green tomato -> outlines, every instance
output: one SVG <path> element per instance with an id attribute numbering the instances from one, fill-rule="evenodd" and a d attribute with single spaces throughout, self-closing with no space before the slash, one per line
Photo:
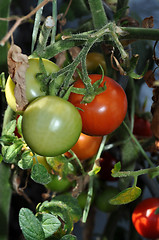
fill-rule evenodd
<path id="1" fill-rule="evenodd" d="M 68 180 L 67 178 L 63 178 L 59 179 L 59 176 L 55 175 L 51 175 L 52 179 L 51 182 L 50 182 L 44 186 L 49 190 L 52 190 L 50 191 L 61 193 L 59 192 L 64 192 L 70 189 L 73 184 L 73 183 Z"/>
<path id="2" fill-rule="evenodd" d="M 33 152 L 43 156 L 52 157 L 62 154 L 69 150 L 77 141 L 80 135 L 82 127 L 82 123 L 80 115 L 77 109 L 69 102 L 59 97 L 55 96 L 43 96 L 45 97 L 40 97 L 31 102 L 28 106 L 24 112 L 22 122 L 22 132 L 24 139 Z"/>
<path id="3" fill-rule="evenodd" d="M 112 212 L 116 210 L 119 207 L 115 205 L 111 205 L 109 202 L 110 199 L 119 193 L 118 189 L 116 187 L 112 186 L 107 186 L 102 190 L 101 188 L 101 190 L 97 195 L 96 193 L 95 200 L 95 205 L 100 211 L 107 212 Z"/>
<path id="4" fill-rule="evenodd" d="M 37 80 L 36 75 L 38 73 L 40 73 L 39 58 L 31 58 L 27 61 L 29 61 L 29 66 L 26 71 L 25 77 L 26 81 L 26 97 L 28 101 L 29 102 L 36 98 L 40 96 L 44 96 L 45 94 L 46 93 L 41 90 L 41 85 L 40 81 Z M 14 95 L 14 91 L 15 85 L 10 76 L 9 76 L 7 80 L 6 86 L 5 89 L 5 94 L 8 105 L 16 112 L 16 100 Z M 59 70 L 59 67 L 54 63 L 46 59 L 42 59 L 44 66 L 48 75 Z M 64 77 L 59 77 L 57 81 L 62 82 L 63 78 Z"/>

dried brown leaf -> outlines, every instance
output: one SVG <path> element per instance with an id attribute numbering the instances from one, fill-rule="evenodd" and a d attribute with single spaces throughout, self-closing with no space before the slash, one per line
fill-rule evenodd
<path id="1" fill-rule="evenodd" d="M 26 69 L 27 69 L 29 65 L 28 63 L 28 59 L 27 55 L 23 54 L 22 53 L 21 48 L 14 44 L 12 44 L 8 52 L 8 58 L 7 56 L 8 66 L 8 71 L 11 78 L 15 84 L 14 94 L 16 99 L 17 106 L 17 110 L 20 111 L 24 110 L 24 109 L 28 103 L 28 100 L 26 99 L 25 88 L 26 88 L 25 81 L 25 77 Z"/>
<path id="2" fill-rule="evenodd" d="M 144 76 L 144 79 L 149 88 L 153 88 L 154 86 L 155 79 L 154 72 L 151 70 L 149 70 L 149 72 L 148 70 Z"/>
<path id="3" fill-rule="evenodd" d="M 152 16 L 145 18 L 142 22 L 142 27 L 145 28 L 153 28 L 154 26 L 154 21 L 153 16 Z"/>

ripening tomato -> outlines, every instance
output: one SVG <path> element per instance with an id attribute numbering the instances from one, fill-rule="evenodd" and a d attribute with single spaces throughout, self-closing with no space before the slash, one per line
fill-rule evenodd
<path id="1" fill-rule="evenodd" d="M 59 97 L 55 96 L 43 96 L 45 97 L 40 97 L 31 102 L 28 106 L 24 112 L 22 122 L 22 132 L 24 139 L 31 150 L 39 155 L 51 157 L 59 155 L 69 150 L 77 141 L 81 133 L 82 123 L 80 115 L 77 109 L 69 102 Z"/>
<path id="2" fill-rule="evenodd" d="M 92 157 L 96 154 L 98 150 L 102 140 L 102 137 L 93 136 L 89 136 L 85 134 L 81 133 L 79 138 L 77 142 L 71 149 L 77 156 L 81 162 Z M 64 154 L 68 157 L 69 157 L 73 156 L 68 152 Z"/>
<path id="3" fill-rule="evenodd" d="M 26 71 L 25 77 L 26 81 L 26 97 L 29 102 L 36 98 L 37 97 L 46 95 L 44 94 L 46 93 L 42 91 L 40 82 L 37 80 L 36 75 L 38 73 L 40 73 L 39 58 L 31 58 L 27 61 L 29 61 L 29 66 Z M 16 112 L 16 100 L 14 95 L 14 91 L 15 85 L 11 78 L 9 76 L 6 83 L 5 92 L 6 99 L 9 106 Z M 53 72 L 57 72 L 59 69 L 59 67 L 54 63 L 46 59 L 42 59 L 46 70 L 47 74 L 49 74 Z M 59 77 L 59 81 L 62 81 L 63 78 Z"/>
<path id="4" fill-rule="evenodd" d="M 118 161 L 112 154 L 107 151 L 103 151 L 101 155 L 100 162 L 100 166 L 101 168 L 98 174 L 99 178 L 106 181 L 115 181 L 119 179 L 117 178 L 115 178 L 111 176 L 111 171 L 114 167 L 114 166 Z"/>
<path id="5" fill-rule="evenodd" d="M 138 233 L 142 236 L 146 238 L 154 239 L 158 239 L 159 237 L 159 214 L 155 213 L 156 209 L 159 208 L 159 198 L 157 198 L 151 197 L 153 198 L 148 198 L 140 202 L 135 208 L 132 214 L 132 221 L 135 228 Z"/>
<path id="6" fill-rule="evenodd" d="M 125 117 L 127 110 L 127 98 L 125 93 L 123 89 L 117 82 L 110 78 L 106 76 L 104 76 L 102 84 L 99 86 L 103 86 L 105 82 L 107 88 L 105 91 L 95 96 L 92 102 L 88 103 L 81 103 L 84 95 L 73 93 L 70 94 L 69 100 L 74 106 L 79 108 L 79 110 L 82 120 L 82 132 L 89 135 L 100 136 L 106 135 L 112 132 L 120 126 Z M 89 76 L 92 81 L 92 84 L 103 77 L 101 76 L 103 75 L 93 74 Z M 74 85 L 74 87 L 79 88 L 84 88 L 84 84 L 83 84 L 82 80 L 77 80 Z"/>
<path id="7" fill-rule="evenodd" d="M 106 64 L 103 54 L 102 54 L 98 52 L 89 52 L 87 55 L 86 59 L 87 71 L 90 73 L 97 73 L 97 70 L 99 73 L 100 68 L 100 64 L 103 69 L 105 74 L 106 74 Z"/>
<path id="8" fill-rule="evenodd" d="M 134 135 L 138 136 L 139 137 L 151 137 L 152 135 L 151 127 L 151 123 L 147 120 L 142 118 L 135 115 L 134 122 L 134 127 L 133 131 Z"/>

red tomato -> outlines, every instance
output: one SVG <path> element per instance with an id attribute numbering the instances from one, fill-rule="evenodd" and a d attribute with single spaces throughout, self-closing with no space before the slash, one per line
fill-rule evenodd
<path id="1" fill-rule="evenodd" d="M 135 115 L 134 122 L 134 127 L 133 131 L 134 135 L 141 137 L 151 137 L 152 135 L 151 127 L 151 123 L 147 120 L 142 118 Z"/>
<path id="2" fill-rule="evenodd" d="M 156 209 L 159 207 L 159 198 L 149 198 L 140 202 L 136 207 L 133 212 L 132 217 L 132 221 L 135 228 L 138 233 L 142 236 L 146 238 L 155 239 L 159 238 L 159 214 L 155 214 Z"/>
<path id="3" fill-rule="evenodd" d="M 89 136 L 82 133 L 81 133 L 79 138 L 76 144 L 71 148 L 77 156 L 79 159 L 79 160 L 83 161 L 92 157 L 96 154 L 98 150 L 102 140 L 102 137 L 93 136 Z M 64 154 L 69 157 L 71 157 L 71 154 L 67 152 Z"/>
<path id="4" fill-rule="evenodd" d="M 119 178 L 115 178 L 111 176 L 111 171 L 114 167 L 114 166 L 117 162 L 118 161 L 112 154 L 107 151 L 105 151 L 101 154 L 100 163 L 101 169 L 98 174 L 100 178 L 100 179 L 110 181 L 115 181 Z"/>
<path id="5" fill-rule="evenodd" d="M 104 75 L 103 81 L 100 86 L 101 87 L 105 83 L 107 87 L 105 91 L 95 96 L 92 102 L 88 103 L 81 103 L 84 95 L 73 93 L 70 94 L 69 101 L 75 106 L 83 110 L 79 110 L 81 115 L 83 127 L 81 131 L 88 135 L 101 136 L 106 135 L 112 132 L 120 126 L 125 117 L 127 110 L 127 98 L 125 93 L 121 86 L 117 82 L 110 78 Z M 101 76 L 103 75 L 93 74 L 89 76 L 92 81 L 92 84 L 103 77 Z M 83 84 L 82 80 L 77 80 L 73 86 L 79 88 L 84 88 L 84 84 Z"/>

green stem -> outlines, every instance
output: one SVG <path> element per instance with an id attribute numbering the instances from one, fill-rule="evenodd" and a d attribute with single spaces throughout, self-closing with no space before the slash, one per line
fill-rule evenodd
<path id="1" fill-rule="evenodd" d="M 55 39 L 57 27 L 57 0 L 54 0 L 52 4 L 52 13 L 53 19 L 55 24 L 52 30 L 51 43 L 52 44 L 56 43 L 55 42 Z"/>
<path id="2" fill-rule="evenodd" d="M 159 166 L 157 167 L 142 169 L 135 171 L 122 171 L 116 172 L 112 174 L 114 178 L 115 177 L 134 177 L 135 179 L 139 176 L 145 174 L 151 173 L 159 171 Z"/>
<path id="3" fill-rule="evenodd" d="M 90 7 L 92 15 L 93 22 L 95 30 L 96 29 L 98 29 L 102 27 L 109 22 L 108 21 L 108 20 L 104 10 L 104 8 L 101 0 L 88 0 Z"/>
<path id="4" fill-rule="evenodd" d="M 128 27 L 121 27 L 121 31 L 122 30 L 127 33 L 125 36 L 120 36 L 121 39 L 132 39 L 136 40 L 138 39 L 143 40 L 141 39 L 150 40 L 159 40 L 159 29 L 146 28 L 142 28 Z"/>

